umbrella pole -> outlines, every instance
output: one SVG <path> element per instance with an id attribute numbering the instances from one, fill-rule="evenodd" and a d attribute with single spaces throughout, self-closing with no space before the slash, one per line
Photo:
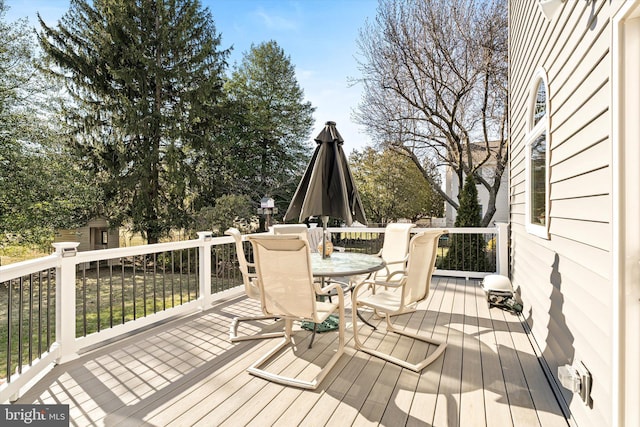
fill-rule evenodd
<path id="1" fill-rule="evenodd" d="M 329 217 L 330 216 L 322 216 L 323 227 L 322 246 L 322 258 L 325 259 L 327 258 L 326 247 L 326 231 L 328 223 Z"/>

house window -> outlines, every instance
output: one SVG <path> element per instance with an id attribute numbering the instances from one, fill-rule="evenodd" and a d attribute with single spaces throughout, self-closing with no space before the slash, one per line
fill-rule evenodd
<path id="1" fill-rule="evenodd" d="M 101 244 L 106 245 L 108 244 L 108 231 L 103 230 L 102 232 L 101 230 Z"/>
<path id="2" fill-rule="evenodd" d="M 526 150 L 526 185 L 525 189 L 526 195 L 526 228 L 529 233 L 548 239 L 549 194 L 549 107 L 548 88 L 546 74 L 539 70 L 534 79 L 530 94 L 530 102 Z"/>

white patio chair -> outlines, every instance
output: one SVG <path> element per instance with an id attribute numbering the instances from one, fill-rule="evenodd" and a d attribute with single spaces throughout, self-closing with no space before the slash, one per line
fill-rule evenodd
<path id="1" fill-rule="evenodd" d="M 308 243 L 297 236 L 285 235 L 257 235 L 248 237 L 253 248 L 263 313 L 268 316 L 276 316 L 285 319 L 285 336 L 279 344 L 253 364 L 248 370 L 252 374 L 271 381 L 307 389 L 315 389 L 338 360 L 344 351 L 345 331 L 344 300 L 342 289 L 335 283 L 320 289 L 313 281 Z M 289 377 L 280 374 L 269 372 L 261 367 L 283 349 L 291 346 L 296 348 L 292 336 L 293 320 L 303 320 L 320 323 L 337 310 L 340 317 L 338 332 L 339 338 L 338 347 L 331 358 L 312 380 Z M 316 295 L 325 295 L 335 288 L 339 299 L 337 303 L 317 301 Z"/>
<path id="2" fill-rule="evenodd" d="M 446 343 L 429 338 L 425 336 L 394 328 L 389 317 L 414 311 L 417 304 L 428 297 L 432 274 L 434 270 L 439 237 L 446 231 L 440 230 L 432 230 L 419 233 L 410 240 L 409 253 L 406 270 L 400 271 L 390 275 L 385 281 L 366 280 L 356 286 L 352 293 L 352 313 L 354 329 L 355 348 L 408 369 L 418 372 L 438 358 L 446 348 Z M 367 347 L 361 342 L 358 332 L 357 319 L 357 310 L 362 307 L 369 307 L 379 314 L 385 317 L 387 332 L 392 332 L 438 346 L 434 352 L 422 361 L 414 364 L 373 348 Z M 372 286 L 372 294 L 364 296 L 358 295 L 363 286 Z M 378 288 L 382 286 L 384 290 Z"/>
<path id="3" fill-rule="evenodd" d="M 359 283 L 363 281 L 370 281 L 382 283 L 386 281 L 389 276 L 395 275 L 394 280 L 399 280 L 398 274 L 405 270 L 408 257 L 409 244 L 411 237 L 411 229 L 415 227 L 415 224 L 409 223 L 390 223 L 385 228 L 383 247 L 376 255 L 382 258 L 385 262 L 385 267 L 378 271 L 367 276 L 353 277 L 350 284 L 352 289 Z M 375 329 L 375 326 L 360 316 L 359 316 L 362 321 L 371 327 Z"/>
<path id="4" fill-rule="evenodd" d="M 260 301 L 260 293 L 259 288 L 255 282 L 256 280 L 255 267 L 253 263 L 248 263 L 246 259 L 242 242 L 242 236 L 238 229 L 234 228 L 230 228 L 224 232 L 235 239 L 236 251 L 239 267 L 242 277 L 246 295 L 250 298 L 256 300 Z M 240 322 L 255 321 L 273 319 L 277 319 L 277 316 L 255 315 L 257 316 L 240 316 L 233 318 L 230 327 L 230 341 L 234 342 L 259 339 L 275 338 L 285 336 L 283 331 L 251 335 L 238 336 L 237 332 Z"/>
<path id="5" fill-rule="evenodd" d="M 301 239 L 306 240 L 309 245 L 309 249 L 311 253 L 320 253 L 319 246 L 325 231 L 320 227 L 309 228 L 304 224 L 277 224 L 271 227 L 274 235 L 299 235 Z M 351 287 L 350 283 L 327 278 L 323 281 L 319 278 L 314 278 L 314 282 L 318 282 L 327 286 L 333 283 L 338 283 L 344 292 L 348 292 Z M 317 324 L 314 322 L 313 336 L 310 341 L 309 348 L 312 347 L 317 329 Z M 332 297 L 337 294 L 335 289 L 330 292 L 327 295 L 329 302 L 332 302 Z M 334 247 L 334 250 L 344 252 L 344 248 L 340 247 Z"/>
<path id="6" fill-rule="evenodd" d="M 308 241 L 308 237 L 307 235 L 308 231 L 308 227 L 304 224 L 278 224 L 271 226 L 274 235 L 291 234 L 299 234 L 301 238 Z"/>
<path id="7" fill-rule="evenodd" d="M 319 227 L 308 228 L 305 224 L 276 224 L 271 227 L 274 235 L 293 234 L 299 234 L 302 239 L 306 240 L 309 244 L 310 251 L 313 253 L 320 252 L 319 247 L 322 242 L 323 233 L 323 229 Z M 346 248 L 337 246 L 333 246 L 334 251 L 344 252 Z M 328 238 L 330 239 L 330 233 L 327 233 Z"/>
<path id="8" fill-rule="evenodd" d="M 309 228 L 308 233 L 308 238 L 311 252 L 320 252 L 317 247 L 322 243 L 323 233 L 323 229 L 320 227 L 312 227 L 314 228 Z"/>
<path id="9" fill-rule="evenodd" d="M 386 263 L 385 268 L 375 273 L 372 277 L 374 280 L 383 281 L 390 275 L 396 271 L 400 271 L 405 269 L 408 256 L 409 244 L 411 236 L 411 229 L 415 227 L 415 224 L 407 223 L 391 223 L 386 226 L 382 248 L 377 255 L 381 257 Z"/>

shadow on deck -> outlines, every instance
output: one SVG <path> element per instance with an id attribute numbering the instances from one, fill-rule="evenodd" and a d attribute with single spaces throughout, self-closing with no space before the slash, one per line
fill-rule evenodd
<path id="1" fill-rule="evenodd" d="M 232 317 L 258 311 L 257 303 L 242 297 L 219 303 L 205 312 L 175 320 L 92 351 L 71 362 L 56 367 L 16 403 L 70 404 L 71 425 L 144 426 L 179 425 L 183 426 L 244 425 L 375 425 L 496 426 L 558 426 L 567 424 L 518 317 L 495 308 L 489 310 L 477 280 L 434 277 L 431 295 L 414 313 L 396 317 L 396 323 L 430 332 L 449 343 L 444 356 L 418 374 L 355 351 L 348 331 L 346 352 L 316 391 L 305 391 L 268 382 L 248 374 L 245 369 L 275 344 L 274 340 L 248 341 L 232 344 L 228 340 L 228 327 Z M 295 335 L 299 343 L 295 358 L 288 353 L 273 362 L 274 369 L 310 373 L 329 357 L 327 346 L 334 348 L 338 336 L 333 332 L 318 335 L 312 349 L 307 349 L 309 331 L 299 330 Z M 384 335 L 361 324 L 360 328 L 369 342 L 418 359 L 431 349 L 395 335 Z M 246 327 L 276 330 L 282 324 L 266 321 Z"/>

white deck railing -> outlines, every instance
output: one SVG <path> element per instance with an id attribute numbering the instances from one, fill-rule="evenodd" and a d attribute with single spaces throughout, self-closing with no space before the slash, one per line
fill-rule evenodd
<path id="1" fill-rule="evenodd" d="M 200 232 L 198 239 L 178 242 L 82 252 L 75 251 L 79 243 L 55 243 L 56 252 L 50 256 L 0 267 L 0 286 L 6 294 L 0 301 L 1 342 L 6 340 L 5 359 L 0 361 L 7 364 L 6 379 L 0 379 L 0 404 L 17 399 L 21 392 L 48 372 L 52 366 L 77 358 L 83 351 L 169 318 L 207 309 L 216 300 L 237 295 L 242 292 L 242 287 L 234 285 L 222 290 L 212 284 L 224 266 L 214 265 L 212 259 L 217 259 L 216 248 L 234 248 L 232 237 L 212 237 L 211 232 Z M 154 310 L 149 314 L 126 321 L 123 314 L 122 322 L 82 336 L 78 336 L 78 298 L 84 298 L 78 291 L 78 272 L 82 270 L 82 266 L 95 264 L 100 271 L 100 263 L 113 264 L 131 256 L 134 260 L 133 275 L 135 281 L 135 257 L 141 257 L 146 272 L 146 258 L 161 253 L 173 253 L 184 250 L 197 251 L 197 267 L 194 274 L 197 278 L 197 296 L 167 309 Z M 486 242 L 492 241 L 491 253 L 495 255 L 495 271 L 458 271 L 439 268 L 435 274 L 474 278 L 479 278 L 491 273 L 507 274 L 508 258 L 506 223 L 493 228 L 448 228 L 450 237 L 456 235 L 483 235 Z M 350 238 L 355 240 L 381 243 L 385 228 L 328 228 L 335 238 L 348 243 Z M 49 319 L 50 309 L 55 320 L 55 327 L 45 329 L 54 331 L 54 337 L 42 337 L 42 317 Z M 31 301 L 26 304 L 20 299 L 18 311 L 11 307 L 11 290 L 14 286 L 18 290 L 19 298 L 23 298 L 23 292 Z M 17 351 L 12 346 L 12 326 L 18 329 L 18 356 L 14 366 L 11 352 Z M 39 303 L 33 303 L 33 285 L 22 285 L 31 282 L 38 277 L 38 293 Z M 32 335 L 37 337 L 39 351 L 32 355 Z M 375 253 L 372 245 L 359 248 L 346 248 Z M 439 258 L 444 258 L 446 246 L 442 246 Z M 27 315 L 22 315 L 23 305 L 29 306 Z M 44 299 L 47 304 L 55 298 L 55 308 L 43 303 Z M 28 345 L 23 344 L 23 335 L 28 335 Z M 37 317 L 32 313 L 33 307 L 37 307 L 38 313 Z M 28 356 L 23 354 L 23 347 L 28 347 Z M 39 313 L 45 308 L 47 312 L 45 317 Z M 55 289 L 46 288 L 45 297 L 44 284 Z M 422 229 L 413 229 L 414 234 Z M 22 327 L 28 330 L 22 334 Z M 18 320 L 11 318 L 18 315 Z"/>

